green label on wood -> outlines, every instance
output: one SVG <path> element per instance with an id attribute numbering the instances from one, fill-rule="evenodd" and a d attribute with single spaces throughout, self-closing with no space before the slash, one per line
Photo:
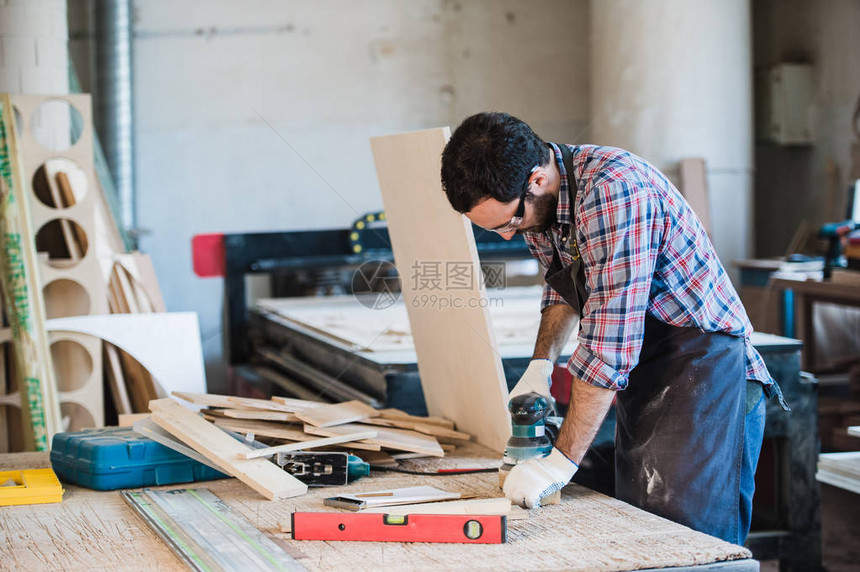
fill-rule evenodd
<path id="1" fill-rule="evenodd" d="M 22 235 L 17 231 L 20 214 L 16 200 L 16 191 L 12 174 L 12 157 L 8 146 L 7 129 L 7 115 L 11 115 L 12 109 L 6 109 L 0 102 L 0 174 L 5 192 L 0 197 L 0 229 L 4 238 L 0 264 L 0 279 L 7 301 L 7 312 L 11 328 L 13 344 L 20 346 L 20 350 L 16 349 L 20 371 L 25 372 L 25 387 L 36 451 L 48 450 L 47 430 L 42 392 L 43 380 L 33 374 L 38 373 L 38 365 L 34 362 L 32 346 L 35 342 L 35 330 L 31 309 L 31 293 L 27 284 L 27 270 L 24 258 Z"/>

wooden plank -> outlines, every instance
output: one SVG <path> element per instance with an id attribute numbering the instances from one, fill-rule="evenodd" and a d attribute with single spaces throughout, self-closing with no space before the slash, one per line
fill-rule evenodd
<path id="1" fill-rule="evenodd" d="M 248 411 L 270 411 L 290 414 L 292 410 L 285 408 L 274 402 L 267 400 L 257 399 L 215 394 L 205 394 L 176 391 L 170 393 L 176 397 L 197 405 L 219 408 L 227 410 Z"/>
<path id="2" fill-rule="evenodd" d="M 118 419 L 118 427 L 132 427 L 134 423 L 140 420 L 150 418 L 150 413 L 132 413 L 130 414 L 119 414 Z"/>
<path id="3" fill-rule="evenodd" d="M 711 236 L 711 221 L 706 166 L 704 158 L 688 158 L 680 160 L 680 191 L 694 212 L 700 220 L 707 234 Z"/>
<path id="4" fill-rule="evenodd" d="M 209 420 L 217 426 L 239 433 L 250 434 L 257 436 L 293 441 L 301 441 L 313 439 L 315 436 L 309 435 L 297 427 L 283 424 L 263 421 L 236 419 L 229 418 L 218 415 L 212 415 L 204 411 L 204 417 Z"/>
<path id="5" fill-rule="evenodd" d="M 443 128 L 383 137 L 372 138 L 371 143 L 396 264 L 402 277 L 402 292 L 407 309 L 418 362 L 418 367 L 427 406 L 431 415 L 444 417 L 454 421 L 459 429 L 474 435 L 477 441 L 499 452 L 503 451 L 510 434 L 510 421 L 507 409 L 507 387 L 491 324 L 474 238 L 469 221 L 450 207 L 441 188 L 440 171 L 441 155 L 449 136 L 449 129 Z M 429 266 L 443 269 L 445 287 L 439 292 L 427 292 L 420 269 Z M 432 293 L 437 303 L 428 302 Z M 453 281 L 450 273 L 453 264 Z"/>
<path id="6" fill-rule="evenodd" d="M 272 396 L 272 401 L 284 406 L 289 407 L 291 412 L 299 412 L 314 407 L 327 404 L 301 399 L 290 398 L 279 396 Z"/>
<path id="7" fill-rule="evenodd" d="M 429 416 L 414 416 L 395 408 L 379 409 L 380 417 L 385 419 L 411 421 L 424 424 L 432 425 L 436 425 L 450 429 L 455 429 L 455 424 L 451 421 L 445 418 Z"/>
<path id="8" fill-rule="evenodd" d="M 298 422 L 299 418 L 295 414 L 286 412 L 265 410 L 261 411 L 246 410 L 230 409 L 222 410 L 222 414 L 227 417 L 239 419 L 244 419 L 265 421 Z"/>
<path id="9" fill-rule="evenodd" d="M 311 425 L 319 427 L 328 427 L 362 420 L 377 416 L 378 412 L 373 408 L 361 402 L 354 400 L 335 404 L 318 406 L 296 413 L 296 417 L 305 422 Z"/>
<path id="10" fill-rule="evenodd" d="M 364 439 L 368 439 L 376 437 L 377 431 L 361 431 L 359 432 L 321 439 L 317 439 L 295 443 L 280 445 L 252 450 L 244 453 L 241 458 L 250 459 L 255 458 L 268 457 L 277 453 L 295 451 L 348 443 Z"/>
<path id="11" fill-rule="evenodd" d="M 224 468 L 267 498 L 274 500 L 298 496 L 307 493 L 307 485 L 267 460 L 259 459 L 239 459 L 237 456 L 252 449 L 223 432 L 171 398 L 152 400 L 148 406 L 153 411 L 152 420 L 219 466 Z"/>
<path id="12" fill-rule="evenodd" d="M 414 430 L 425 434 L 440 438 L 444 438 L 458 440 L 471 440 L 471 436 L 467 433 L 443 428 L 431 425 L 419 424 L 415 424 L 413 427 Z"/>
<path id="13" fill-rule="evenodd" d="M 76 262 L 82 258 L 86 248 L 86 238 L 83 239 L 83 245 L 79 240 L 81 235 L 74 228 L 72 222 L 68 218 L 62 217 L 59 221 L 61 229 L 62 238 L 71 261 Z M 50 196 L 54 207 L 60 209 L 70 206 L 62 195 L 59 187 L 60 183 L 59 177 L 53 177 L 47 171 L 47 165 L 46 163 L 45 176 L 45 181 L 48 187 Z M 66 175 L 64 183 L 68 184 L 68 179 Z"/>
<path id="14" fill-rule="evenodd" d="M 24 442 L 27 449 L 48 450 L 54 434 L 62 430 L 59 403 L 45 324 L 46 311 L 42 288 L 38 274 L 39 264 L 35 249 L 35 234 L 31 225 L 31 204 L 26 191 L 29 181 L 22 180 L 24 171 L 15 124 L 12 103 L 9 94 L 1 94 L 0 99 L 0 171 L 0 230 L 3 234 L 0 281 L 8 305 L 6 309 L 10 322 L 17 323 L 12 340 L 16 364 L 17 386 L 22 393 L 22 413 L 27 429 L 24 433 Z"/>
<path id="15" fill-rule="evenodd" d="M 109 277 L 107 286 L 108 306 L 110 313 L 127 313 L 127 309 L 123 308 L 121 304 L 120 294 L 118 290 L 118 286 L 113 279 L 112 272 Z"/>
<path id="16" fill-rule="evenodd" d="M 306 441 L 316 439 L 317 436 L 308 434 L 303 431 L 287 425 L 262 421 L 245 420 L 225 418 L 211 418 L 212 422 L 216 425 L 235 432 L 263 437 L 293 441 Z M 381 445 L 367 442 L 350 442 L 350 448 L 371 451 L 381 451 Z"/>
<path id="17" fill-rule="evenodd" d="M 231 396 L 227 399 L 235 406 L 240 406 L 268 410 L 293 413 L 310 409 L 319 405 L 311 402 L 303 402 L 302 406 L 297 408 L 291 405 L 285 404 L 278 401 L 249 398 Z"/>
<path id="18" fill-rule="evenodd" d="M 127 390 L 125 378 L 122 371 L 119 355 L 119 350 L 114 346 L 108 342 L 104 342 L 103 347 L 106 375 L 114 406 L 119 415 L 134 413 Z"/>
<path id="19" fill-rule="evenodd" d="M 62 201 L 64 207 L 69 207 L 75 205 L 76 201 L 71 183 L 67 173 L 63 171 L 59 171 L 55 173 L 54 177 L 60 192 Z M 86 233 L 84 229 L 78 225 L 73 226 L 74 238 L 78 252 L 82 255 L 86 253 L 88 246 L 88 241 Z M 50 161 L 45 164 L 50 164 Z"/>
<path id="20" fill-rule="evenodd" d="M 159 285 L 153 264 L 150 256 L 139 252 L 134 252 L 130 254 L 137 270 L 137 277 L 148 298 L 154 312 L 166 312 L 166 306 Z"/>
<path id="21" fill-rule="evenodd" d="M 125 268 L 120 263 L 116 262 L 112 265 L 112 274 L 115 280 L 118 285 L 121 296 L 124 301 L 129 313 L 148 313 L 149 307 L 141 307 L 131 280 Z"/>
<path id="22" fill-rule="evenodd" d="M 228 400 L 230 396 L 215 394 L 204 394 L 176 391 L 172 391 L 171 395 L 193 404 L 209 407 L 227 408 L 238 407 L 232 402 Z"/>
<path id="23" fill-rule="evenodd" d="M 417 423 L 412 421 L 390 419 L 370 418 L 362 420 L 364 424 L 398 428 L 411 430 L 437 437 L 460 440 L 470 440 L 472 435 L 462 432 L 456 431 L 435 425 Z"/>
<path id="24" fill-rule="evenodd" d="M 151 400 L 158 398 L 157 391 L 152 377 L 148 370 L 143 366 L 132 356 L 122 349 L 117 347 L 118 354 L 131 403 L 135 413 L 144 413 L 148 411 L 148 405 Z"/>
<path id="25" fill-rule="evenodd" d="M 7 383 L 7 365 L 10 365 L 9 358 L 11 357 L 8 351 L 9 347 L 7 343 L 11 338 L 11 330 L 5 326 L 7 322 L 5 318 L 5 311 L 2 293 L 2 288 L 0 288 L 0 325 L 5 327 L 0 327 L 0 396 L 6 396 L 9 388 Z M 10 435 L 12 430 L 6 404 L 0 403 L 0 453 L 5 453 L 10 452 Z"/>
<path id="26" fill-rule="evenodd" d="M 380 450 L 378 451 L 362 451 L 358 454 L 363 460 L 373 466 L 392 467 L 397 468 L 400 464 L 387 452 Z"/>
<path id="27" fill-rule="evenodd" d="M 443 457 L 445 453 L 439 445 L 435 438 L 412 431 L 381 427 L 373 427 L 377 432 L 377 436 L 366 441 L 385 448 L 424 454 L 430 456 Z M 368 425 L 354 424 L 346 424 L 329 427 L 316 427 L 305 425 L 305 433 L 329 437 L 353 433 L 368 429 Z"/>

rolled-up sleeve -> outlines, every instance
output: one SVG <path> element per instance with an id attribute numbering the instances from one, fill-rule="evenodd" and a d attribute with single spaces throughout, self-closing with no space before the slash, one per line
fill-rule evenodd
<path id="1" fill-rule="evenodd" d="M 574 376 L 592 385 L 617 390 L 626 389 L 629 372 L 637 365 L 644 336 L 644 321 L 658 251 L 665 232 L 662 206 L 648 185 L 612 180 L 597 187 L 585 197 L 577 210 L 576 230 L 589 293 L 580 321 L 579 344 L 568 363 L 568 368 Z"/>

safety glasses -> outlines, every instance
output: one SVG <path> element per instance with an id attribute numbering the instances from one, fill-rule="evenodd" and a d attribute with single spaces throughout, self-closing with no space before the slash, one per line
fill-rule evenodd
<path id="1" fill-rule="evenodd" d="M 539 165 L 535 165 L 529 172 L 525 180 L 517 208 L 514 215 L 508 223 L 502 226 L 491 229 L 490 230 L 499 234 L 503 234 L 514 231 L 520 227 L 523 220 L 525 209 L 525 201 L 530 185 L 532 175 L 539 167 Z"/>

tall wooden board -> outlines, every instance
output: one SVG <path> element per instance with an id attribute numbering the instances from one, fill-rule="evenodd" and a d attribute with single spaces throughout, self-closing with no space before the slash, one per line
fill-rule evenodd
<path id="1" fill-rule="evenodd" d="M 497 353 L 474 238 L 469 221 L 451 208 L 441 188 L 440 169 L 442 152 L 450 134 L 448 127 L 370 139 L 397 267 L 399 271 L 417 356 L 420 377 L 429 413 L 453 420 L 459 429 L 475 435 L 477 442 L 501 452 L 510 434 L 510 422 L 506 404 L 508 395 L 500 357 Z"/>
<path id="2" fill-rule="evenodd" d="M 4 298 L 8 303 L 7 312 L 12 328 L 12 340 L 15 354 L 22 413 L 27 430 L 24 434 L 24 445 L 37 450 L 49 450 L 53 435 L 61 430 L 60 413 L 47 335 L 44 326 L 46 311 L 39 274 L 39 264 L 35 249 L 35 237 L 31 223 L 30 205 L 22 176 L 23 169 L 12 103 L 8 94 L 1 94 L 0 99 L 0 233 L 2 237 L 0 252 L 0 282 L 4 290 Z"/>

